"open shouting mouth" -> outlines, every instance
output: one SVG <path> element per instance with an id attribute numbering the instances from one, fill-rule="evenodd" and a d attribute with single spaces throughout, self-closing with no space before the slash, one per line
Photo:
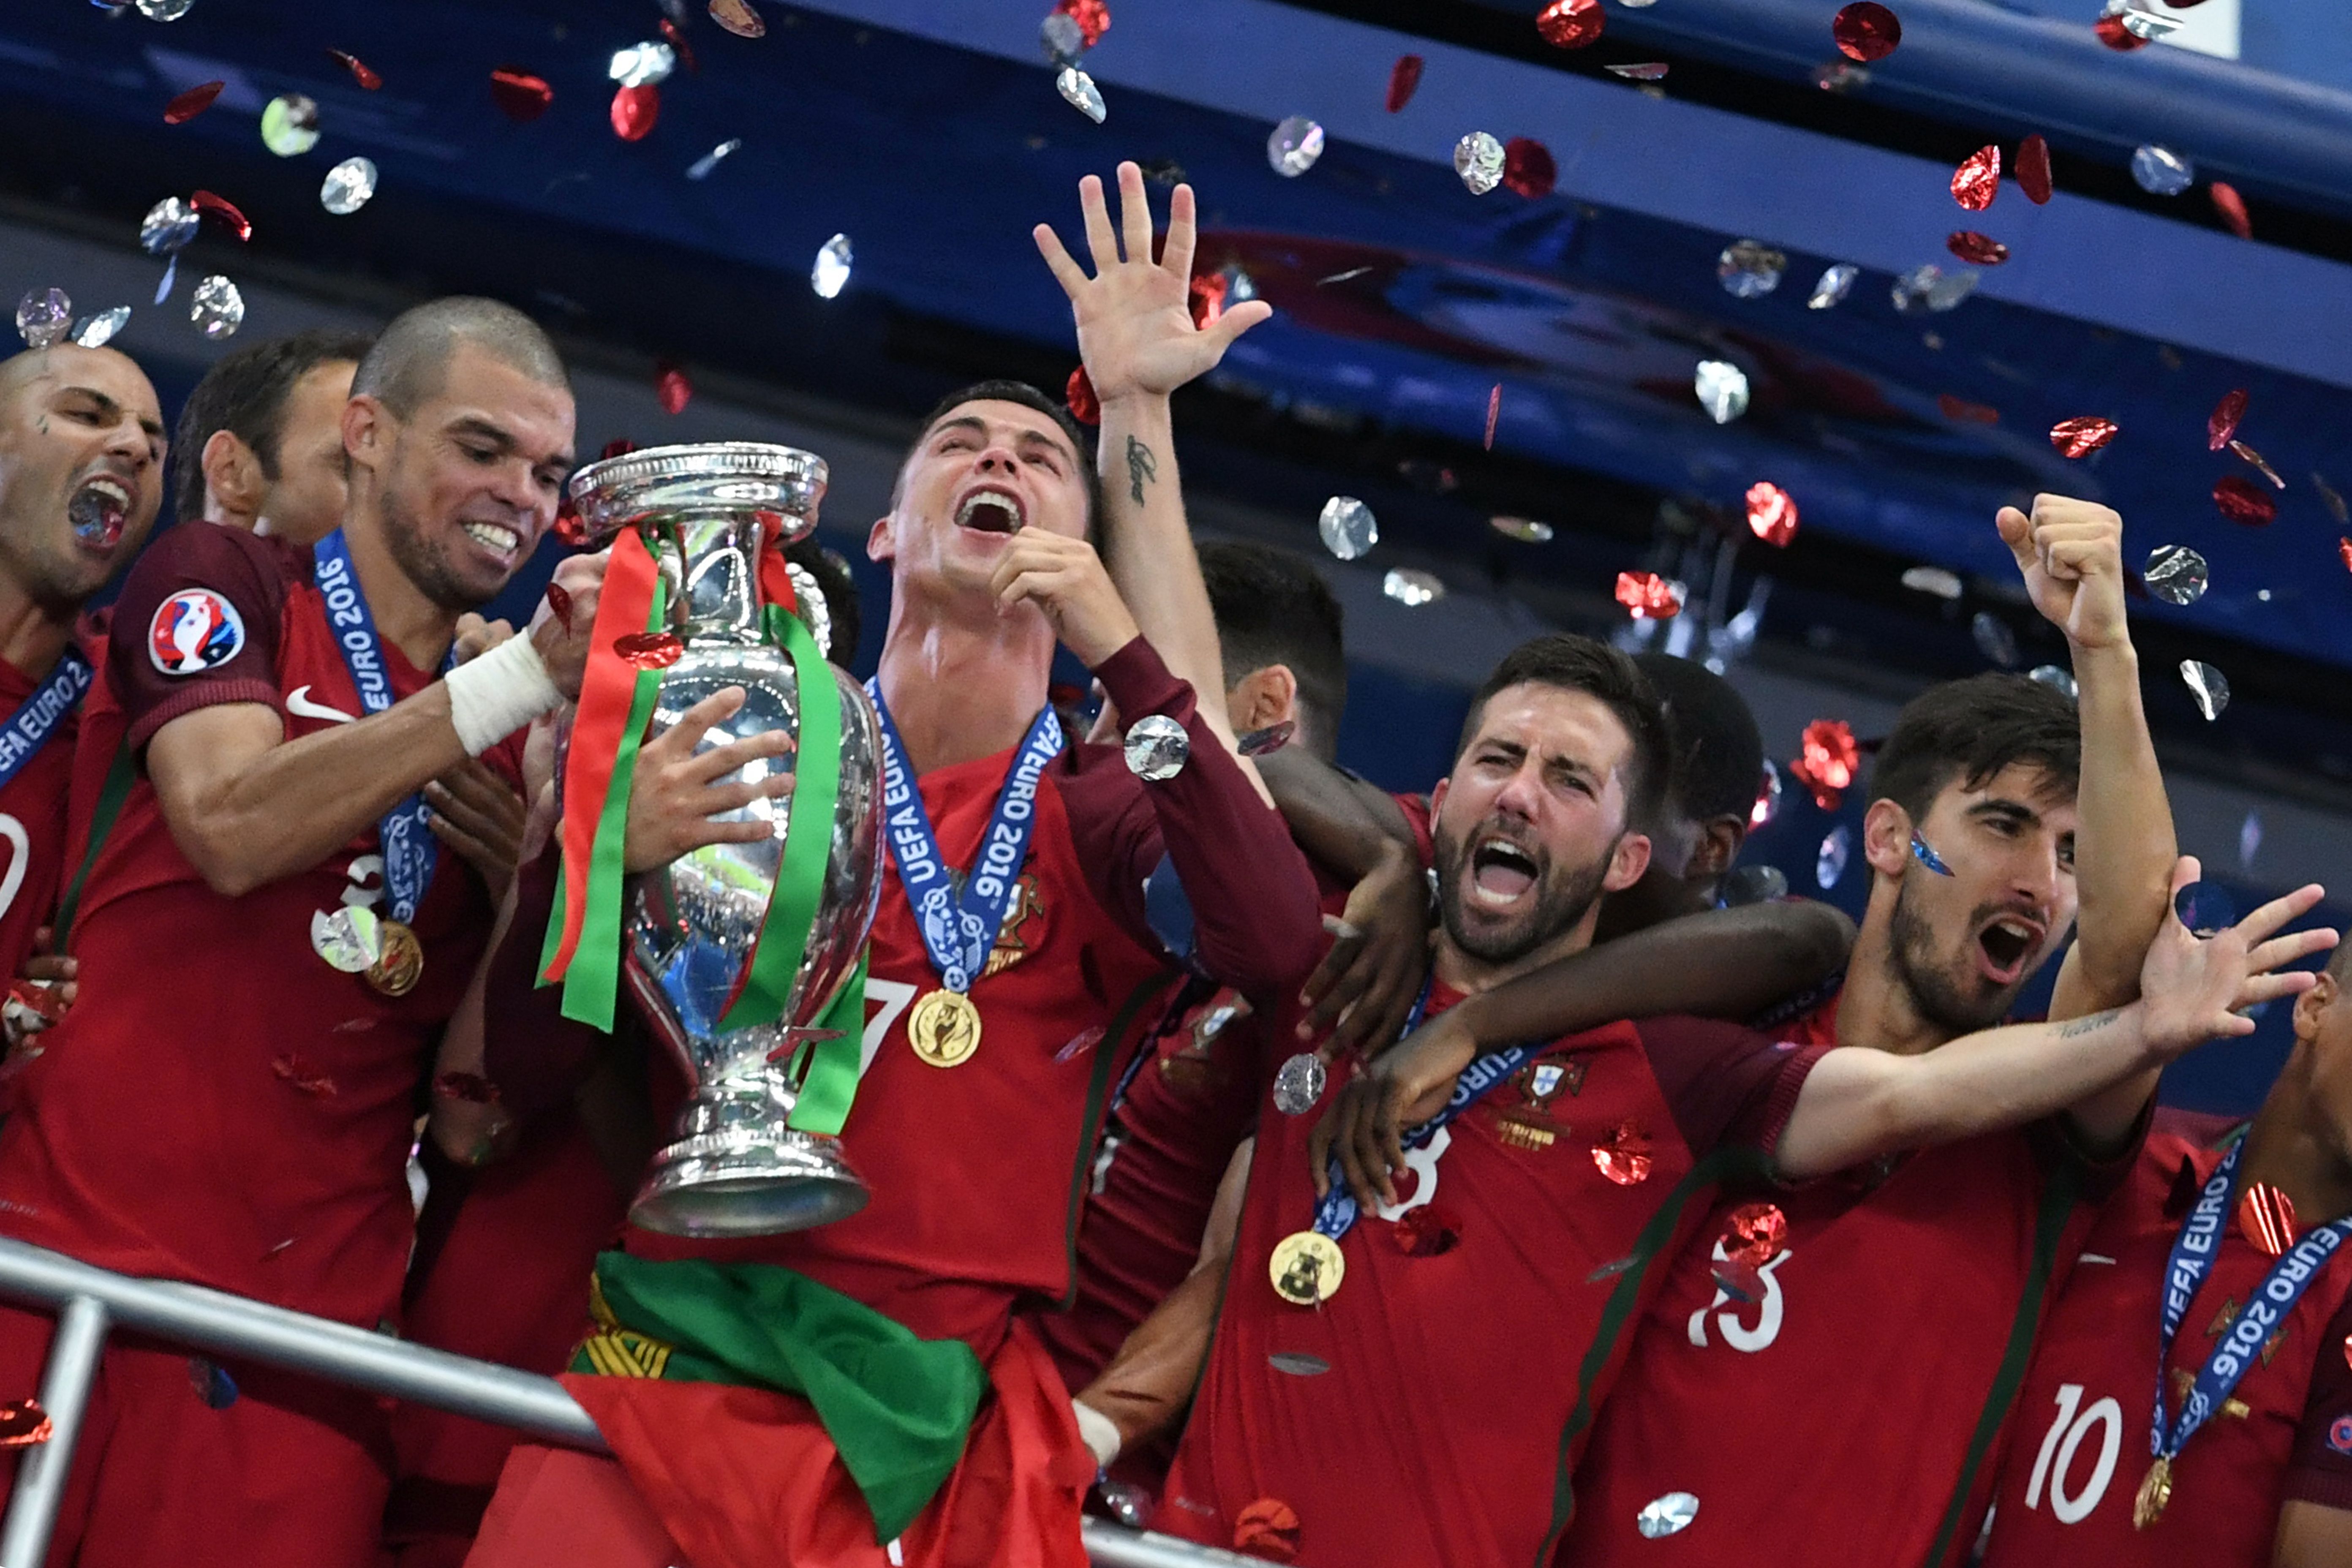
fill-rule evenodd
<path id="1" fill-rule="evenodd" d="M 1013 491 L 992 487 L 980 487 L 967 493 L 955 510 L 954 521 L 958 527 L 978 531 L 1010 535 L 1017 532 L 1025 525 L 1025 505 Z"/>
<path id="2" fill-rule="evenodd" d="M 68 501 L 68 519 L 78 542 L 100 549 L 110 549 L 121 539 L 134 500 L 129 485 L 110 475 L 99 475 L 88 480 L 74 491 Z"/>

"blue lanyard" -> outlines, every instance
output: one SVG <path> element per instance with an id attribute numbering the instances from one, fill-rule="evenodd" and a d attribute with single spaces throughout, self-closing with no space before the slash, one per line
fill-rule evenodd
<path id="1" fill-rule="evenodd" d="M 1043 708 L 1027 732 L 1000 790 L 973 868 L 957 889 L 958 876 L 948 868 L 877 678 L 866 685 L 877 710 L 883 742 L 884 820 L 890 851 L 932 965 L 948 989 L 966 994 L 980 975 L 1015 892 L 1035 820 L 1035 795 L 1044 769 L 1064 749 L 1063 731 L 1051 705 Z"/>
<path id="2" fill-rule="evenodd" d="M 341 530 L 337 529 L 314 544 L 315 582 L 325 601 L 330 626 L 365 714 L 373 716 L 392 707 L 395 698 L 378 631 L 352 566 Z M 420 794 L 412 794 L 395 804 L 378 822 L 390 918 L 406 924 L 413 921 L 429 889 L 437 861 L 437 843 L 426 826 L 427 809 Z"/>
<path id="3" fill-rule="evenodd" d="M 67 649 L 51 672 L 0 726 L 0 789 L 4 789 L 43 748 L 67 717 L 76 710 L 94 681 L 94 668 L 77 648 Z"/>
<path id="4" fill-rule="evenodd" d="M 1428 1120 L 1405 1131 L 1402 1142 L 1408 1150 L 1425 1147 L 1438 1131 L 1505 1081 L 1543 1048 L 1543 1042 L 1516 1044 L 1480 1055 L 1458 1078 L 1448 1103 Z M 1360 1216 L 1360 1206 L 1349 1188 L 1337 1153 L 1330 1158 L 1327 1192 L 1318 1205 L 1312 1228 L 1336 1241 L 1346 1235 Z M 1423 1019 L 1434 983 L 1427 978 L 1399 1037 L 1410 1037 Z"/>
<path id="5" fill-rule="evenodd" d="M 2245 1147 L 2242 1138 L 2227 1154 L 2204 1186 L 2171 1249 L 2162 1301 L 2151 1453 L 2168 1463 L 2176 1458 L 2197 1429 L 2226 1401 L 2273 1334 L 2352 1230 L 2352 1219 L 2340 1219 L 2312 1230 L 2276 1259 L 2208 1358 L 2168 1433 L 2166 1369 L 2176 1335 L 2219 1254 L 2232 1198 L 2236 1171 Z"/>

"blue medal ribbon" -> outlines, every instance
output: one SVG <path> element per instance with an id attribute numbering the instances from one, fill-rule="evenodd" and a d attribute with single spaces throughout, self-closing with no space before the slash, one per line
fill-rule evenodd
<path id="1" fill-rule="evenodd" d="M 4 722 L 0 722 L 0 789 L 4 789 L 45 746 L 68 715 L 76 710 L 95 680 L 93 668 L 77 648 L 68 648 L 49 674 Z"/>
<path id="2" fill-rule="evenodd" d="M 386 711 L 395 700 L 379 634 L 352 565 L 342 532 L 339 528 L 314 544 L 315 582 L 325 601 L 330 625 L 365 715 Z M 392 920 L 410 923 L 428 891 L 437 862 L 438 845 L 426 826 L 428 812 L 420 792 L 402 798 L 380 819 L 378 829 L 384 867 L 387 909 Z M 444 669 L 456 662 L 454 647 Z"/>
<path id="3" fill-rule="evenodd" d="M 1504 1082 L 1544 1047 L 1541 1042 L 1517 1044 L 1482 1054 L 1460 1074 L 1447 1104 L 1427 1120 L 1404 1131 L 1402 1142 L 1408 1150 L 1425 1147 L 1441 1129 Z M 1336 1241 L 1344 1237 L 1360 1216 L 1360 1206 L 1346 1184 L 1340 1161 L 1335 1152 L 1328 1163 L 1328 1190 L 1317 1205 L 1312 1228 Z M 1420 1026 L 1427 1009 L 1433 984 L 1433 975 L 1426 981 L 1399 1036 L 1401 1041 Z"/>
<path id="4" fill-rule="evenodd" d="M 881 723 L 885 833 L 906 896 L 914 911 L 929 960 L 946 989 L 967 994 L 981 973 L 1014 896 L 1034 825 L 1036 792 L 1044 770 L 1064 749 L 1064 732 L 1050 704 L 1040 710 L 1015 755 L 996 800 L 971 873 L 960 879 L 947 865 L 877 679 L 869 679 L 866 685 Z"/>
<path id="5" fill-rule="evenodd" d="M 2168 1465 L 2214 1411 L 2220 1408 L 2331 1257 L 2352 1233 L 2352 1218 L 2340 1219 L 2311 1230 L 2278 1258 L 2216 1345 L 2168 1430 L 2166 1371 L 2176 1335 L 2218 1257 L 2234 1194 L 2236 1173 L 2245 1147 L 2242 1138 L 2227 1153 L 2202 1189 L 2170 1251 L 2161 1307 L 2159 1351 L 2151 1439 L 2151 1455 Z"/>

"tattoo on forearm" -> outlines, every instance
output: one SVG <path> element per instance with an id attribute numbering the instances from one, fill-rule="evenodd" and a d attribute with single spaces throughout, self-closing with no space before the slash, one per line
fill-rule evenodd
<path id="1" fill-rule="evenodd" d="M 1130 435 L 1127 439 L 1125 452 L 1130 482 L 1131 501 L 1139 505 L 1145 500 L 1144 488 L 1146 483 L 1156 480 L 1156 458 L 1150 448 Z"/>
<path id="2" fill-rule="evenodd" d="M 2059 1038 L 2073 1038 L 2108 1026 L 2118 1016 L 2118 1010 L 2111 1009 L 2063 1023 L 2058 1031 Z"/>

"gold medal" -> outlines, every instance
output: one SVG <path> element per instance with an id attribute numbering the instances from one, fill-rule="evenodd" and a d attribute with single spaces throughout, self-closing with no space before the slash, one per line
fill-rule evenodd
<path id="1" fill-rule="evenodd" d="M 1314 1306 L 1336 1295 L 1344 1280 L 1345 1258 L 1337 1241 L 1318 1232 L 1308 1230 L 1289 1235 L 1277 1244 L 1270 1257 L 1269 1274 L 1275 1291 L 1286 1300 L 1298 1306 Z"/>
<path id="2" fill-rule="evenodd" d="M 2136 1529 L 2144 1531 L 2151 1527 L 2160 1517 L 2168 1502 L 2172 1489 L 2170 1458 L 2159 1456 L 2148 1470 L 2137 1491 L 2133 1507 L 2133 1522 Z"/>
<path id="3" fill-rule="evenodd" d="M 421 977 L 425 958 L 422 944 L 411 928 L 400 921 L 385 918 L 378 921 L 380 952 L 364 973 L 369 985 L 388 997 L 402 997 L 414 989 Z"/>
<path id="4" fill-rule="evenodd" d="M 982 1035 L 982 1020 L 975 1004 L 965 994 L 943 988 L 930 992 L 918 1000 L 908 1013 L 907 1026 L 908 1040 L 918 1057 L 930 1065 L 944 1068 L 956 1067 L 971 1058 L 977 1049 Z"/>

